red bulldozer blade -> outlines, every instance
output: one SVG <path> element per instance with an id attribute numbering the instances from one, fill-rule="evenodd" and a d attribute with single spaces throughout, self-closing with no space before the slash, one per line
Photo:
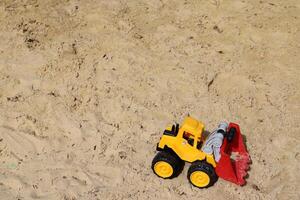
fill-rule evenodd
<path id="1" fill-rule="evenodd" d="M 247 170 L 249 169 L 250 157 L 245 147 L 242 136 L 240 130 L 239 125 L 234 123 L 230 123 L 228 127 L 227 134 L 225 135 L 223 143 L 220 150 L 221 155 L 221 159 L 219 161 L 217 165 L 216 170 L 217 175 L 225 180 L 232 182 L 239 185 L 243 185 L 247 182 L 243 179 L 247 174 Z"/>

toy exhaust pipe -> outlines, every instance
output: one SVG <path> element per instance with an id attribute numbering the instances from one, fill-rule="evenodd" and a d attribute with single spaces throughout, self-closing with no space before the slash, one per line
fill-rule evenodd
<path id="1" fill-rule="evenodd" d="M 215 169 L 218 176 L 223 179 L 234 183 L 240 185 L 246 184 L 245 177 L 249 168 L 250 161 L 250 157 L 245 147 L 239 125 L 234 123 L 230 123 L 228 127 L 227 132 L 224 138 L 223 143 L 220 149 L 220 153 L 221 157 L 217 164 L 216 169 Z"/>

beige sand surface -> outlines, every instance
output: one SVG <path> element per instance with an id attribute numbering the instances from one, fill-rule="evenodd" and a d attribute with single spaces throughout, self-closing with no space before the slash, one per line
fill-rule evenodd
<path id="1" fill-rule="evenodd" d="M 294 0 L 127 0 L 0 0 L 0 200 L 27 200 L 32 199 L 53 200 L 143 199 L 300 199 L 300 172 L 300 63 L 299 59 L 300 37 L 300 1 Z M 247 140 L 247 145 L 253 161 L 247 185 L 242 188 L 220 179 L 212 188 L 201 190 L 191 187 L 186 177 L 188 164 L 178 178 L 170 180 L 159 179 L 151 172 L 150 165 L 155 153 L 155 147 L 166 125 L 175 121 L 180 122 L 188 113 L 204 122 L 210 131 L 223 119 L 238 122 Z"/>

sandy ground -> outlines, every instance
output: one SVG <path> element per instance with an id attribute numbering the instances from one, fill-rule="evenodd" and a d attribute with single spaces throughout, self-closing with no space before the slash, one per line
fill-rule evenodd
<path id="1" fill-rule="evenodd" d="M 151 199 L 300 199 L 300 127 L 300 64 L 299 57 L 300 32 L 300 4 L 298 0 L 150 0 L 144 1 L 118 0 L 0 0 L 0 199 L 7 200 L 41 199 L 46 200 Z M 201 190 L 191 187 L 186 177 L 188 164 L 179 177 L 171 180 L 162 180 L 155 176 L 150 169 L 151 162 L 155 154 L 155 148 L 165 126 L 176 121 L 181 122 L 188 113 L 205 123 L 208 130 L 213 130 L 222 119 L 239 123 L 247 141 L 247 146 L 253 161 L 247 185 L 242 188 L 220 179 L 212 188 Z"/>

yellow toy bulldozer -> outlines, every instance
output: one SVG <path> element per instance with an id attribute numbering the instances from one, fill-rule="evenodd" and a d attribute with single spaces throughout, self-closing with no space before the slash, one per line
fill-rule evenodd
<path id="1" fill-rule="evenodd" d="M 171 178 L 178 176 L 182 170 L 186 161 L 191 163 L 187 176 L 190 183 L 199 188 L 206 188 L 212 186 L 217 180 L 219 176 L 224 179 L 235 183 L 239 185 L 244 185 L 245 183 L 244 177 L 246 176 L 250 159 L 243 142 L 243 139 L 238 125 L 234 123 L 220 123 L 217 129 L 205 138 L 203 137 L 204 128 L 204 124 L 191 117 L 186 117 L 182 125 L 176 124 L 171 127 L 167 127 L 157 146 L 157 150 L 159 151 L 152 161 L 152 169 L 156 175 L 164 179 Z"/>

